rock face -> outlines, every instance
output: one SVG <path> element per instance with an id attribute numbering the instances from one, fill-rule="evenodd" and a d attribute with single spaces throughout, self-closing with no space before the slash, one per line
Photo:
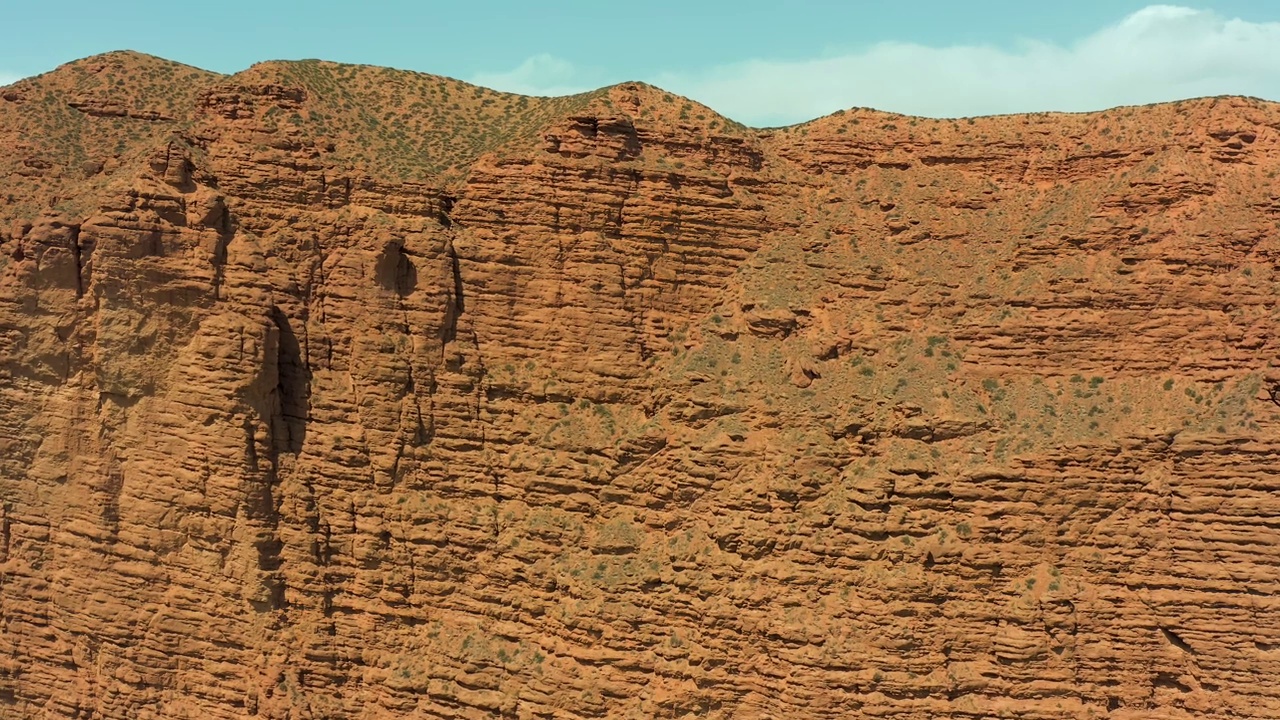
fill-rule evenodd
<path id="1" fill-rule="evenodd" d="M 314 62 L 263 64 L 229 78 L 125 52 L 74 63 L 3 89 L 0 98 L 0 511 L 0 716 L 19 718 L 264 718 L 499 717 L 1276 718 L 1280 707 L 1280 410 L 1268 398 L 1275 370 L 1280 213 L 1280 105 L 1225 97 L 1095 113 L 936 121 L 854 110 L 782 130 L 753 131 L 648 85 L 628 84 L 568 99 L 520 98 L 425 75 Z"/>

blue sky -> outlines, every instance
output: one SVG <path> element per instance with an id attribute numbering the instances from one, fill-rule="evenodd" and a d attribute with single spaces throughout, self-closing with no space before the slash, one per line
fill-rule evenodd
<path id="1" fill-rule="evenodd" d="M 115 49 L 132 49 L 222 72 L 234 72 L 266 58 L 317 58 L 391 66 L 452 76 L 508 90 L 544 94 L 582 90 L 625 80 L 645 80 L 697 99 L 737 119 L 757 125 L 796 122 L 844 107 L 865 106 L 924 115 L 953 116 L 1039 110 L 1080 110 L 1209 94 L 1247 94 L 1280 98 L 1280 3 L 1273 0 L 1211 0 L 1162 5 L 1120 0 L 1074 0 L 1054 3 L 1019 0 L 776 1 L 648 0 L 641 2 L 578 1 L 366 2 L 182 2 L 67 0 L 63 2 L 12 2 L 0 9 L 6 39 L 0 46 L 0 83 L 44 71 L 76 58 Z"/>

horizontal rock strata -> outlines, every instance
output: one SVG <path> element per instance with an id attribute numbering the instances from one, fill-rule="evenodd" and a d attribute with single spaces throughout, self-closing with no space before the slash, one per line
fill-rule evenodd
<path id="1" fill-rule="evenodd" d="M 633 82 L 570 99 L 518 98 L 431 76 L 313 62 L 267 63 L 230 78 L 124 52 L 73 63 L 0 92 L 0 352 L 0 717 L 263 718 L 497 717 L 1268 718 L 1280 715 L 1280 410 L 1267 396 L 1276 381 L 1276 262 L 1280 247 L 1280 106 L 1228 97 L 1088 114 L 928 120 L 854 109 L 791 128 L 753 131 L 661 90 Z"/>

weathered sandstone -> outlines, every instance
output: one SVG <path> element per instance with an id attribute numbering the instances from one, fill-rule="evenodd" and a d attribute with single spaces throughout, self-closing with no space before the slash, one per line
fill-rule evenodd
<path id="1" fill-rule="evenodd" d="M 128 52 L 76 62 L 0 91 L 0 382 L 0 716 L 19 718 L 283 718 L 480 717 L 1275 718 L 1280 710 L 1280 409 L 1268 399 L 1278 354 L 1276 265 L 1280 250 L 1280 105 L 1224 97 L 1090 114 L 927 120 L 856 109 L 786 129 L 750 130 L 653 87 L 631 83 L 567 99 L 518 98 L 431 76 L 313 62 L 268 63 L 225 77 Z"/>

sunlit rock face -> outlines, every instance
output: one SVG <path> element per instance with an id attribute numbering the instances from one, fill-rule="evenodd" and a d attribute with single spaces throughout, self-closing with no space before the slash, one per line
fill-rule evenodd
<path id="1" fill-rule="evenodd" d="M 693 102 L 638 83 L 559 100 L 509 96 L 434 76 L 316 62 L 267 63 L 227 77 L 128 52 L 88 59 L 0 90 L 0 404 L 0 716 L 20 718 L 761 717 L 1011 718 L 1116 717 L 1275 718 L 1280 712 L 1280 467 L 1275 268 L 1280 239 L 1280 106 L 1228 97 L 1091 114 L 928 120 L 857 110 L 776 131 L 746 129 Z"/>

